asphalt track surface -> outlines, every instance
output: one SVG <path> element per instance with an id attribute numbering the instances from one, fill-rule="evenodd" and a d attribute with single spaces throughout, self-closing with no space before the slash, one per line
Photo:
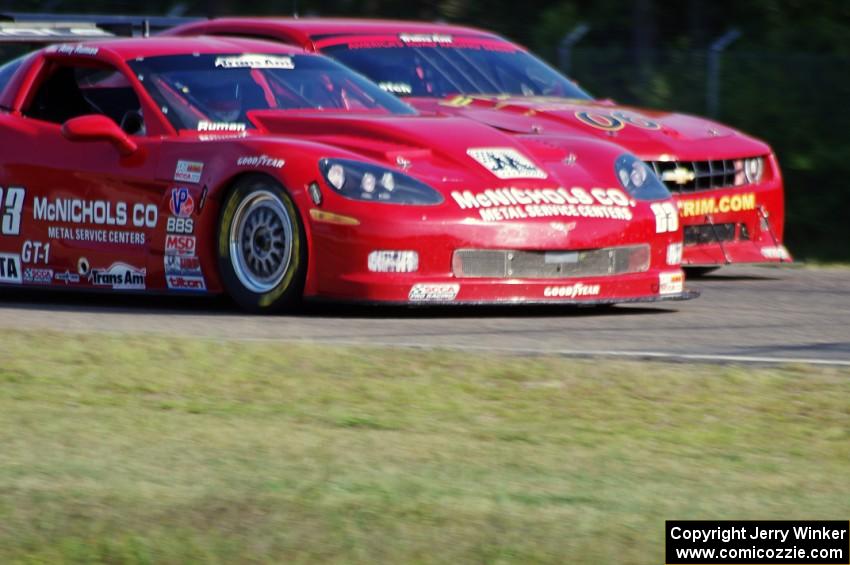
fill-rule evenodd
<path id="1" fill-rule="evenodd" d="M 246 315 L 223 299 L 121 296 L 4 290 L 0 291 L 0 329 L 121 334 L 146 333 L 180 336 L 276 342 L 303 341 L 326 343 L 434 347 L 530 354 L 631 357 L 717 362 L 791 362 L 850 366 L 850 269 L 745 267 L 727 267 L 701 279 L 689 279 L 688 287 L 702 291 L 702 297 L 691 301 L 619 306 L 607 309 L 548 306 L 396 308 L 315 304 L 294 315 L 262 316 Z"/>

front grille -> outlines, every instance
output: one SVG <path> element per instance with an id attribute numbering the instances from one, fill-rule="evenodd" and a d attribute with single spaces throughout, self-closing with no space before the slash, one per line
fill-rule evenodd
<path id="1" fill-rule="evenodd" d="M 736 233 L 736 223 L 725 223 L 723 224 L 714 224 L 690 225 L 684 227 L 684 245 L 692 245 L 734 241 Z M 745 227 L 742 223 L 742 227 L 745 231 Z"/>
<path id="2" fill-rule="evenodd" d="M 588 250 L 543 251 L 487 250 L 472 249 L 456 250 L 453 256 L 453 271 L 455 276 L 461 278 L 486 278 L 549 279 L 606 276 L 621 274 L 644 272 L 648 270 L 650 259 L 650 245 L 640 245 Z"/>
<path id="3" fill-rule="evenodd" d="M 745 181 L 743 166 L 743 160 L 683 161 L 653 161 L 647 162 L 672 193 L 684 193 L 742 185 Z"/>

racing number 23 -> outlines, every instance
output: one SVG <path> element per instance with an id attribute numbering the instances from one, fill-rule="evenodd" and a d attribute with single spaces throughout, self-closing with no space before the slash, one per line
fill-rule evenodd
<path id="1" fill-rule="evenodd" d="M 4 193 L 4 189 L 0 186 L 0 212 L 2 212 L 2 221 L 0 224 L 0 234 L 5 235 L 20 235 L 21 215 L 25 198 L 25 189 L 17 187 L 11 187 Z"/>

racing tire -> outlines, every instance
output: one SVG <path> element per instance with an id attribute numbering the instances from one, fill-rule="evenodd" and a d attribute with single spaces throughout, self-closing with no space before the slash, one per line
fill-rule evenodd
<path id="1" fill-rule="evenodd" d="M 686 277 L 695 278 L 700 278 L 718 270 L 721 267 L 684 267 Z"/>
<path id="2" fill-rule="evenodd" d="M 217 251 L 222 284 L 229 295 L 242 309 L 257 313 L 270 313 L 294 309 L 300 302 L 304 286 L 307 262 L 306 238 L 302 222 L 293 200 L 281 185 L 265 175 L 249 175 L 241 178 L 233 185 L 222 206 L 217 236 Z"/>

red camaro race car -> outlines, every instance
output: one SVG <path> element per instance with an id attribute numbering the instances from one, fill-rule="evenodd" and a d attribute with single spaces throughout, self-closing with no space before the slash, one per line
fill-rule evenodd
<path id="1" fill-rule="evenodd" d="M 228 34 L 275 39 L 329 55 L 425 112 L 468 117 L 507 132 L 521 134 L 548 133 L 587 134 L 619 144 L 648 163 L 674 194 L 684 228 L 684 265 L 706 269 L 729 263 L 791 261 L 790 255 L 782 244 L 784 217 L 783 183 L 777 160 L 768 145 L 727 126 L 692 116 L 618 106 L 611 102 L 596 100 L 568 79 L 520 47 L 487 31 L 450 25 L 392 21 L 301 19 L 225 18 L 186 24 L 166 33 L 179 34 Z"/>
<path id="2" fill-rule="evenodd" d="M 509 135 L 468 119 L 418 116 L 412 108 L 341 65 L 295 47 L 250 39 L 169 37 L 54 44 L 0 67 L 0 219 L 0 284 L 128 292 L 226 293 L 247 310 L 264 311 L 287 307 L 302 297 L 386 303 L 602 303 L 687 298 L 680 264 L 682 233 L 671 194 L 643 162 L 616 145 L 588 138 L 573 139 L 544 135 Z"/>

